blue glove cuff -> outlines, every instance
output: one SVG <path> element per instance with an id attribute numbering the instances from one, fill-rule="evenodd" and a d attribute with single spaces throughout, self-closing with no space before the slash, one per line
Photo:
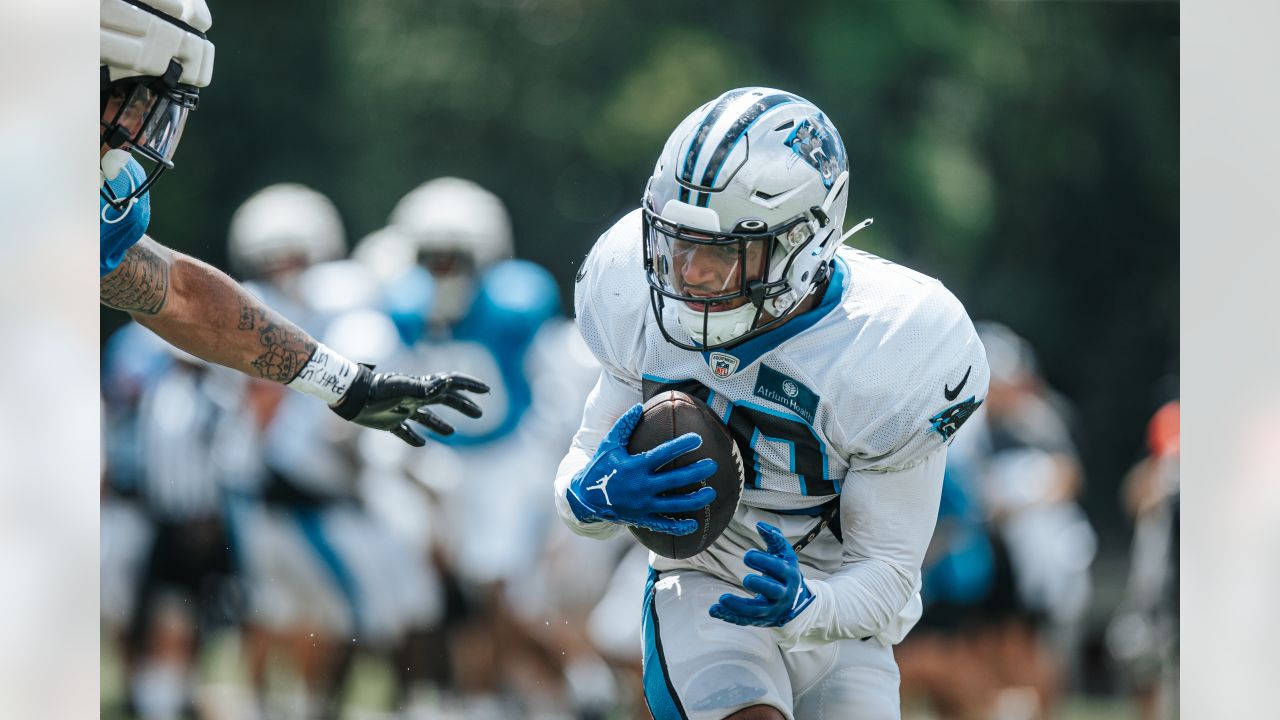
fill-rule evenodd
<path id="1" fill-rule="evenodd" d="M 809 588 L 806 582 L 802 579 L 797 601 L 793 608 L 779 620 L 779 627 L 787 624 L 798 616 L 814 602 L 815 597 Z"/>
<path id="2" fill-rule="evenodd" d="M 598 522 L 602 519 L 595 512 L 595 511 L 584 503 L 576 496 L 571 487 L 566 492 L 566 499 L 571 510 L 580 523 L 593 523 Z"/>

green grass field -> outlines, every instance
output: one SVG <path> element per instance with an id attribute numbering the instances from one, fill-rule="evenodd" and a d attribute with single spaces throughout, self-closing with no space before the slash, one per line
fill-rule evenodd
<path id="1" fill-rule="evenodd" d="M 213 637 L 201 663 L 197 697 L 211 720 L 241 720 L 253 717 L 246 678 L 241 666 L 239 641 L 234 633 L 224 631 Z M 384 662 L 368 655 L 358 654 L 350 677 L 343 717 L 347 720 L 388 720 L 394 716 L 390 709 L 392 694 L 392 676 Z M 100 639 L 102 720 L 128 720 L 129 716 L 124 712 L 125 680 L 121 658 L 110 638 L 103 634 Z M 1067 699 L 1054 720 L 1133 720 L 1138 717 L 1133 705 L 1124 699 L 1095 698 L 1077 695 Z M 910 701 L 904 704 L 904 720 L 933 720 L 936 716 L 918 704 Z M 279 682 L 286 696 L 297 687 L 283 667 L 271 669 L 273 681 Z M 627 714 L 620 712 L 615 716 L 622 719 Z"/>

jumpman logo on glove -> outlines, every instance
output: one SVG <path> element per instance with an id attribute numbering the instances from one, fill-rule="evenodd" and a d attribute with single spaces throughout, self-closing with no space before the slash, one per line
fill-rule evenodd
<path id="1" fill-rule="evenodd" d="M 618 472 L 616 468 L 601 478 L 596 485 L 587 487 L 586 490 L 600 490 L 604 495 L 606 505 L 612 505 L 608 495 L 607 488 L 608 481 Z"/>
<path id="2" fill-rule="evenodd" d="M 571 479 L 565 497 L 571 511 L 581 523 L 611 522 L 673 535 L 689 535 L 697 530 L 697 521 L 687 517 L 676 519 L 673 515 L 698 511 L 714 501 L 715 489 L 706 486 L 689 491 L 688 486 L 697 486 L 716 472 L 716 462 L 708 457 L 674 469 L 658 470 L 682 455 L 699 447 L 703 440 L 695 433 L 688 433 L 633 456 L 627 449 L 631 434 L 642 418 L 643 406 L 637 403 L 619 418 L 604 439 L 591 461 Z M 599 502 L 592 491 L 602 492 L 603 503 Z M 588 485 L 590 477 L 597 477 L 595 484 Z"/>

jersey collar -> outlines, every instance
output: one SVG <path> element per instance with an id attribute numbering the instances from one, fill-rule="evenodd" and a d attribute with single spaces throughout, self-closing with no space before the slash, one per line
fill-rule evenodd
<path id="1" fill-rule="evenodd" d="M 820 303 L 809 311 L 792 318 L 775 329 L 765 332 L 729 349 L 700 352 L 706 362 L 714 369 L 713 356 L 730 356 L 737 361 L 734 365 L 734 372 L 749 366 L 766 353 L 814 325 L 838 305 L 842 296 L 847 273 L 847 268 L 843 259 L 836 257 L 833 263 L 833 274 Z"/>

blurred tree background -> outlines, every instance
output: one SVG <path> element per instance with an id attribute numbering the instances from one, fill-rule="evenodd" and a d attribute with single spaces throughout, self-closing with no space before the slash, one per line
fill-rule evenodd
<path id="1" fill-rule="evenodd" d="M 601 232 L 636 204 L 663 140 L 685 113 L 730 87 L 756 84 L 784 88 L 813 100 L 836 122 L 848 147 L 852 180 L 849 218 L 876 217 L 874 229 L 857 235 L 858 246 L 938 277 L 963 300 L 974 318 L 1004 321 L 1035 344 L 1047 380 L 1075 403 L 1077 433 L 1086 466 L 1085 506 L 1101 534 L 1103 557 L 1123 555 L 1127 529 L 1117 502 L 1118 479 L 1140 450 L 1144 425 L 1178 368 L 1178 5 L 1171 2 L 961 2 L 810 0 L 804 3 L 583 0 L 464 0 L 277 3 L 212 0 L 217 66 L 177 157 L 178 167 L 153 192 L 152 236 L 225 268 L 226 227 L 237 205 L 264 184 L 283 181 L 303 182 L 328 194 L 343 212 L 351 243 L 382 226 L 397 199 L 424 180 L 447 174 L 472 178 L 505 198 L 513 217 L 519 256 L 541 263 L 558 277 L 569 310 L 575 266 Z M 124 321 L 123 314 L 103 311 L 103 338 Z"/>

